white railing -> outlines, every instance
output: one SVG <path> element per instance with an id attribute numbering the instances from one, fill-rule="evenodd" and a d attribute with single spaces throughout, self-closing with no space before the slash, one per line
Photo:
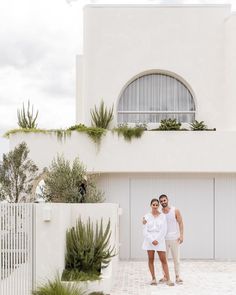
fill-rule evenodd
<path id="1" fill-rule="evenodd" d="M 34 204 L 0 204 L 0 295 L 30 295 L 33 284 L 33 208 Z"/>

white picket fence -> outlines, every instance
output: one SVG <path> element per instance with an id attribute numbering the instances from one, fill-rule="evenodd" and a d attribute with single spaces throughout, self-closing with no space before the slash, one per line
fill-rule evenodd
<path id="1" fill-rule="evenodd" d="M 33 282 L 33 229 L 34 219 L 33 221 L 34 204 L 0 204 L 0 295 L 30 295 L 32 290 Z"/>

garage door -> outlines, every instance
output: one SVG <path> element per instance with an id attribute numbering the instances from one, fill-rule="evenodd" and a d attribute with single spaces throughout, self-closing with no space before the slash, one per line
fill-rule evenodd
<path id="1" fill-rule="evenodd" d="M 158 177 L 136 177 L 130 179 L 130 231 L 131 235 L 130 244 L 130 253 L 131 259 L 136 259 L 145 258 L 146 254 L 141 248 L 143 239 L 140 228 L 141 216 L 150 211 L 149 203 L 152 198 L 158 196 L 163 193 L 169 195 L 170 203 L 179 208 L 183 216 L 184 224 L 185 240 L 181 247 L 181 258 L 206 259 L 214 259 L 214 189 L 213 191 L 214 184 L 213 179 L 202 178 L 202 179 Z"/>
<path id="2" fill-rule="evenodd" d="M 120 250 L 119 254 L 121 259 L 146 259 L 146 253 L 141 249 L 143 240 L 141 220 L 143 215 L 150 211 L 149 203 L 152 198 L 164 193 L 168 195 L 171 203 L 181 211 L 183 217 L 184 223 L 185 240 L 181 247 L 181 258 L 204 259 L 214 259 L 214 209 L 215 205 L 214 200 L 214 178 L 205 176 L 172 175 L 146 174 L 108 174 L 101 177 L 98 184 L 104 190 L 107 202 L 111 202 L 118 203 L 123 210 L 123 214 L 120 217 Z"/>

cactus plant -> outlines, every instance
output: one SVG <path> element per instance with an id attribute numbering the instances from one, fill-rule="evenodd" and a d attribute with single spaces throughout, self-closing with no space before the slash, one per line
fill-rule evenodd
<path id="1" fill-rule="evenodd" d="M 34 116 L 34 114 L 33 105 L 31 109 L 30 108 L 30 101 L 28 101 L 27 111 L 26 112 L 24 104 L 23 102 L 23 106 L 22 110 L 17 109 L 18 124 L 20 128 L 29 129 L 36 129 L 37 127 L 36 120 L 38 116 L 38 110 Z"/>

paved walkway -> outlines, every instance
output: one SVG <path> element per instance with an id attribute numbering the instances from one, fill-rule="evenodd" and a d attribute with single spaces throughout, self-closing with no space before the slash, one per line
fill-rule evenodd
<path id="1" fill-rule="evenodd" d="M 147 265 L 147 262 L 120 262 L 119 264 L 114 284 L 111 295 L 169 295 L 236 295 L 236 262 L 197 261 L 182 261 L 181 264 L 182 277 L 184 281 L 184 285 L 175 285 L 174 287 L 170 287 L 160 284 L 156 286 L 149 286 L 150 277 Z M 156 263 L 156 275 L 158 279 L 161 277 L 160 267 L 159 263 Z M 171 278 L 174 279 L 174 274 L 172 262 L 170 261 L 169 263 Z"/>

